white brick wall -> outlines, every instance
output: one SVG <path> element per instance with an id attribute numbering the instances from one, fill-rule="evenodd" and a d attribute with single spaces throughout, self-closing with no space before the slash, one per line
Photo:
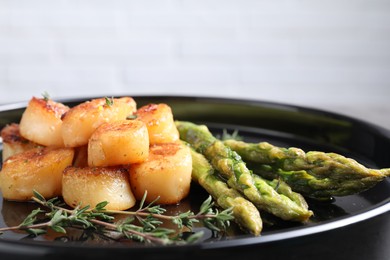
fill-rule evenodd
<path id="1" fill-rule="evenodd" d="M 199 0 L 195 1 L 175 0 L 148 0 L 144 1 L 126 0 L 86 0 L 82 1 L 70 0 L 0 0 L 0 103 L 27 100 L 33 95 L 39 96 L 45 90 L 53 97 L 69 97 L 89 95 L 144 94 L 168 94 L 205 95 L 250 98 L 311 106 L 340 112 L 363 118 L 390 128 L 390 121 L 387 116 L 390 111 L 389 99 L 390 95 L 390 0 L 330 0 L 326 1 L 304 0 L 273 1 L 269 0 Z"/>

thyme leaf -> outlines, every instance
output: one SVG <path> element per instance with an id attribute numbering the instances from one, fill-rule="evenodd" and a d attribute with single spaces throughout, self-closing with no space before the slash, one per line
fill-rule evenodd
<path id="1" fill-rule="evenodd" d="M 114 99 L 112 96 L 111 98 L 105 97 L 105 106 L 110 107 L 114 104 Z"/>
<path id="2" fill-rule="evenodd" d="M 129 115 L 125 118 L 128 120 L 132 120 L 137 119 L 138 116 L 135 114 L 131 114 L 133 115 Z"/>
<path id="3" fill-rule="evenodd" d="M 50 96 L 47 91 L 45 91 L 41 94 L 45 102 L 46 101 L 47 102 L 50 98 Z"/>

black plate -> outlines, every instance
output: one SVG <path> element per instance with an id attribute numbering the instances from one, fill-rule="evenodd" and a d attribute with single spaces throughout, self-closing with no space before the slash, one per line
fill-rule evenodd
<path id="1" fill-rule="evenodd" d="M 308 224 L 291 223 L 269 218 L 274 225 L 265 225 L 261 237 L 255 237 L 242 233 L 233 226 L 229 236 L 216 238 L 207 231 L 202 242 L 194 245 L 178 246 L 151 246 L 135 244 L 112 243 L 102 240 L 81 241 L 81 237 L 72 237 L 76 241 L 59 242 L 48 236 L 35 239 L 27 238 L 24 234 L 8 232 L 0 236 L 0 256 L 13 258 L 24 257 L 46 259 L 57 257 L 103 258 L 112 257 L 116 259 L 135 257 L 163 259 L 178 259 L 186 256 L 208 258 L 222 257 L 226 259 L 254 256 L 258 259 L 267 259 L 313 257 L 317 259 L 352 257 L 359 259 L 380 259 L 390 253 L 386 246 L 385 239 L 389 239 L 390 182 L 388 178 L 368 191 L 352 196 L 338 197 L 331 203 L 321 203 L 308 200 L 310 207 L 316 214 Z M 355 159 L 368 167 L 375 168 L 390 167 L 390 131 L 360 120 L 320 110 L 284 104 L 251 100 L 245 100 L 205 97 L 171 96 L 133 96 L 139 107 L 145 104 L 162 102 L 171 105 L 176 120 L 186 120 L 208 125 L 215 135 L 221 134 L 225 130 L 229 132 L 236 130 L 248 141 L 267 141 L 279 146 L 293 146 L 308 150 L 319 150 L 327 152 L 336 152 Z M 20 203 L 0 200 L 1 213 L 0 218 L 0 226 L 16 225 L 35 207 L 32 203 Z M 10 122 L 18 122 L 27 103 L 22 102 L 0 106 L 0 129 Z M 193 184 L 191 194 L 182 204 L 168 210 L 175 211 L 192 209 L 196 211 L 199 204 L 208 195 L 199 187 Z M 96 97 L 57 100 L 71 106 Z"/>

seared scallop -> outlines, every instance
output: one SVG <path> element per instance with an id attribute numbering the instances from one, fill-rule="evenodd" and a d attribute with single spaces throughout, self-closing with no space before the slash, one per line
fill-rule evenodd
<path id="1" fill-rule="evenodd" d="M 66 147 L 76 147 L 88 144 L 88 141 L 92 134 L 102 123 L 113 122 L 119 120 L 125 120 L 128 116 L 133 114 L 136 110 L 136 104 L 133 98 L 129 97 L 122 97 L 120 98 L 99 98 L 84 102 L 70 109 L 63 117 L 62 136 Z"/>
<path id="2" fill-rule="evenodd" d="M 89 166 L 111 166 L 125 164 L 138 163 L 146 160 L 149 153 L 149 140 L 148 131 L 145 125 L 142 121 L 132 120 L 122 120 L 114 122 L 104 123 L 95 130 L 89 140 L 88 147 L 88 162 Z"/>
<path id="3" fill-rule="evenodd" d="M 48 99 L 41 98 L 41 99 L 33 97 L 29 102 L 23 114 L 19 124 L 20 130 L 20 134 L 25 138 L 38 144 L 45 146 L 52 146 L 63 147 L 64 143 L 61 132 L 62 124 L 61 116 L 69 110 L 69 107 L 61 103 Z"/>
<path id="4" fill-rule="evenodd" d="M 175 124 L 173 115 L 171 107 L 164 103 L 157 104 L 149 104 L 141 107 L 136 111 L 137 119 L 144 122 L 148 128 L 150 144 L 169 143 L 179 140 L 179 134 Z"/>
<path id="5" fill-rule="evenodd" d="M 34 190 L 38 191 L 43 196 L 46 198 L 50 198 L 61 195 L 62 185 L 62 174 L 64 169 L 72 164 L 74 154 L 74 150 L 71 148 L 35 148 L 9 157 L 3 164 L 0 174 L 0 187 L 4 199 L 23 201 L 30 200 L 33 195 Z"/>
<path id="6" fill-rule="evenodd" d="M 74 167 L 67 167 L 64 172 L 62 182 L 62 195 L 65 203 L 74 208 L 78 206 L 82 207 L 89 206 L 93 208 L 99 203 L 105 201 L 109 202 L 105 209 L 116 210 L 125 210 L 134 206 L 136 202 L 129 183 L 128 170 L 122 167 L 86 167 L 82 168 Z"/>
<path id="7" fill-rule="evenodd" d="M 150 202 L 158 198 L 157 203 L 162 204 L 175 204 L 179 202 L 187 196 L 190 190 L 192 167 L 192 159 L 189 148 L 180 142 L 173 143 L 170 143 L 151 145 L 148 159 L 144 162 L 129 165 L 130 173 L 130 181 L 132 189 L 136 198 L 141 199 L 144 195 L 145 192 L 147 192 L 146 202 Z"/>
<path id="8" fill-rule="evenodd" d="M 0 134 L 2 139 L 3 144 L 2 157 L 2 161 L 4 162 L 8 157 L 34 148 L 41 147 L 41 146 L 25 138 L 20 135 L 19 126 L 19 124 L 13 123 L 7 125 L 2 129 Z"/>

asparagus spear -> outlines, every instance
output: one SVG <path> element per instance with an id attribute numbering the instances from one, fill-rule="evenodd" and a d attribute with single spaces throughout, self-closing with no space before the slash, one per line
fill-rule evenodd
<path id="1" fill-rule="evenodd" d="M 180 121 L 176 121 L 176 125 L 179 131 L 181 140 L 188 142 L 196 151 L 204 155 L 210 162 L 213 167 L 227 180 L 227 184 L 241 193 L 257 207 L 285 220 L 300 221 L 306 221 L 313 214 L 311 210 L 308 210 L 307 205 L 303 207 L 302 204 L 298 204 L 293 200 L 286 196 L 286 194 L 278 193 L 278 189 L 274 189 L 266 180 L 253 174 L 247 167 L 245 163 L 237 153 L 232 150 L 221 141 L 212 135 L 206 125 L 197 125 L 191 122 Z"/>
<path id="2" fill-rule="evenodd" d="M 302 195 L 300 193 L 294 192 L 290 186 L 279 178 L 276 178 L 272 180 L 266 180 L 264 179 L 268 184 L 269 185 L 273 187 L 273 189 L 277 190 L 278 192 L 279 193 L 284 195 L 290 199 L 295 203 L 301 207 L 307 209 L 308 209 L 308 205 L 306 201 Z M 254 175 L 255 182 L 257 183 L 258 181 L 259 176 L 258 175 Z"/>
<path id="3" fill-rule="evenodd" d="M 267 142 L 253 143 L 248 143 L 231 139 L 223 143 L 236 152 L 248 163 L 248 167 L 256 173 L 266 178 L 280 178 L 290 185 L 294 191 L 298 192 L 307 197 L 318 199 L 328 199 L 334 196 L 344 196 L 359 193 L 372 187 L 383 180 L 390 175 L 390 168 L 382 169 L 371 169 L 364 166 L 353 159 L 345 157 L 336 153 L 328 153 L 317 151 L 313 151 L 305 152 L 301 149 L 293 147 L 288 148 L 278 147 Z"/>
<path id="4" fill-rule="evenodd" d="M 192 149 L 191 148 L 192 162 L 193 166 L 192 175 L 192 179 L 205 189 L 215 200 L 218 205 L 224 209 L 232 208 L 233 215 L 236 222 L 241 228 L 257 236 L 261 233 L 263 225 L 260 213 L 253 203 L 248 200 L 235 190 L 228 187 L 226 183 L 217 176 L 214 169 L 206 158 L 201 154 Z"/>

